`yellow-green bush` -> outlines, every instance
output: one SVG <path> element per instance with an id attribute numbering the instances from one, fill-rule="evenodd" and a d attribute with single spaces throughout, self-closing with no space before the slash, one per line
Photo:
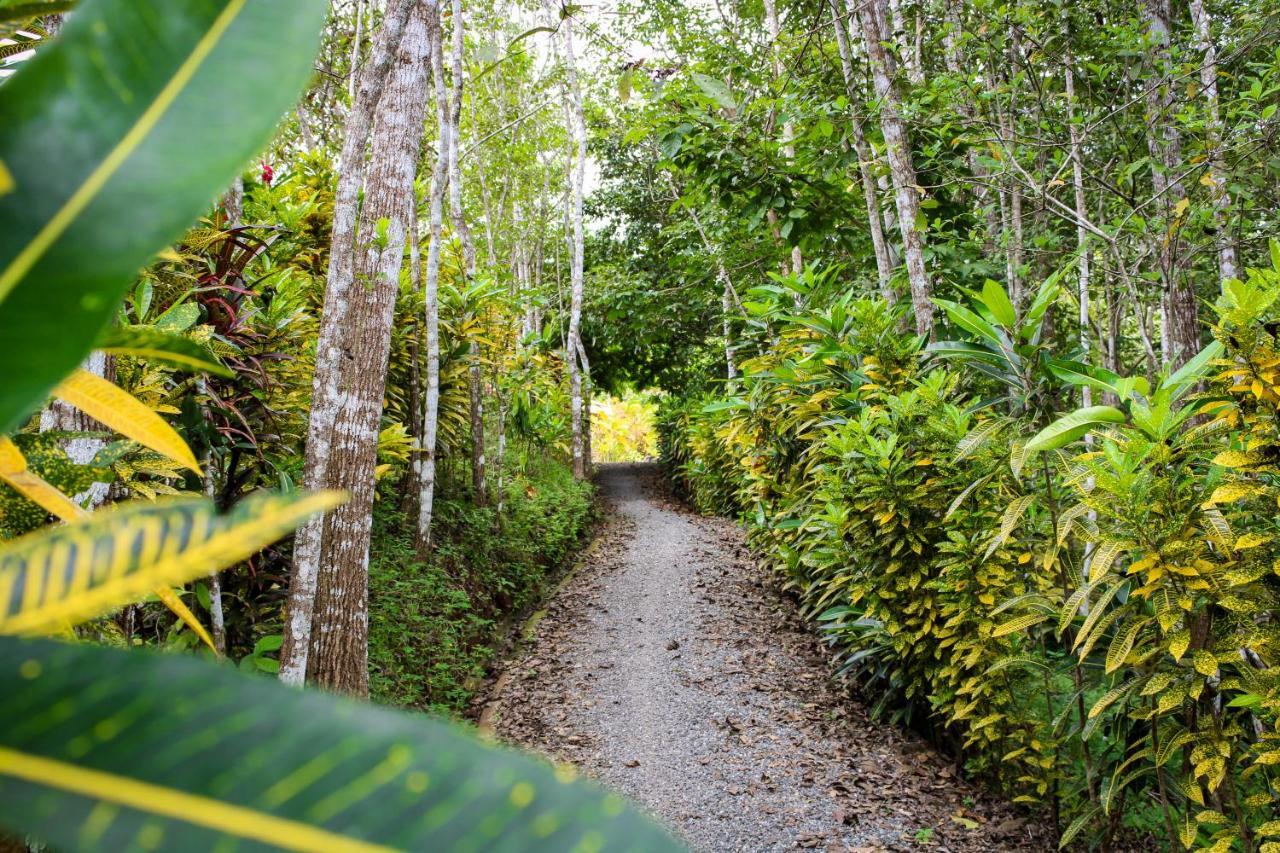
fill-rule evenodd
<path id="1" fill-rule="evenodd" d="M 964 757 L 968 768 L 1054 819 L 1065 843 L 1136 843 L 1144 837 L 1187 848 L 1276 850 L 1280 832 L 1271 766 L 1280 763 L 1280 704 L 1276 508 L 1280 503 L 1280 353 L 1273 307 L 1280 298 L 1280 257 L 1275 269 L 1232 284 L 1220 302 L 1215 344 L 1172 377 L 1128 380 L 1056 357 L 1040 339 L 1039 318 L 1057 294 L 1050 282 L 1017 326 L 989 287 L 968 306 L 942 302 L 957 340 L 928 347 L 897 332 L 897 313 L 881 303 L 843 298 L 824 311 L 754 308 L 762 355 L 743 364 L 743 378 L 723 398 L 665 402 L 659 417 L 662 454 L 677 488 L 701 510 L 740 515 L 755 549 L 799 595 L 806 613 L 820 622 L 841 667 L 881 713 L 910 720 Z M 1115 394 L 1116 406 L 1069 410 L 1080 385 Z"/>

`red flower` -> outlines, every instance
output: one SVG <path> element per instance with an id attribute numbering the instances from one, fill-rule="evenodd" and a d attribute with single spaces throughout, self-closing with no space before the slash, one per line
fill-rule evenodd
<path id="1" fill-rule="evenodd" d="M 274 178 L 274 171 L 271 165 L 264 161 L 262 161 L 261 168 L 261 179 L 264 184 L 271 185 Z"/>

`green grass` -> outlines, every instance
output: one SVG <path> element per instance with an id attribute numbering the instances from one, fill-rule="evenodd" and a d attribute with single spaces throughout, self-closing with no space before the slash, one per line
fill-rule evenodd
<path id="1" fill-rule="evenodd" d="M 549 581 L 582 541 L 593 518 L 592 486 L 574 481 L 566 465 L 539 460 L 524 474 L 512 477 L 506 488 L 506 507 L 500 528 L 494 507 L 475 508 L 465 500 L 444 499 L 437 502 L 436 547 L 428 563 L 417 560 L 413 546 L 413 522 L 400 512 L 392 495 L 385 495 L 375 507 L 370 567 L 370 681 L 373 698 L 382 703 L 463 715 L 512 618 L 539 601 Z"/>

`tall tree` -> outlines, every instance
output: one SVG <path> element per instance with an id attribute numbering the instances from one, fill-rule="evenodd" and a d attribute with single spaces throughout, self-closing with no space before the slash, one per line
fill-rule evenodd
<path id="1" fill-rule="evenodd" d="M 444 195 L 448 179 L 449 160 L 446 141 L 451 132 L 443 58 L 443 38 L 440 3 L 436 0 L 426 0 L 428 11 L 428 35 L 430 42 L 431 72 L 434 83 L 438 140 L 429 198 L 429 240 L 424 288 L 425 318 L 427 333 L 426 384 L 420 452 L 415 470 L 419 509 L 416 536 L 416 551 L 424 558 L 430 550 L 437 462 L 437 439 L 439 416 L 440 372 L 439 304 L 438 296 L 443 218 Z"/>
<path id="2" fill-rule="evenodd" d="M 1161 358 L 1166 366 L 1176 369 L 1196 354 L 1200 345 L 1198 307 L 1193 283 L 1186 273 L 1185 252 L 1182 247 L 1182 227 L 1187 207 L 1180 170 L 1182 166 L 1182 139 L 1176 122 L 1174 92 L 1176 84 L 1171 61 L 1171 6 L 1169 0 L 1142 0 L 1147 30 L 1147 57 L 1149 78 L 1146 82 L 1147 141 L 1152 167 L 1153 206 L 1163 227 L 1154 237 L 1162 286 Z"/>
<path id="3" fill-rule="evenodd" d="M 280 680 L 297 684 L 309 676 L 322 685 L 359 695 L 367 693 L 366 612 L 369 515 L 372 504 L 372 474 L 385 380 L 390 324 L 407 230 L 406 217 L 421 136 L 426 48 L 425 19 L 419 0 L 399 0 L 389 8 L 371 58 L 360 75 L 357 98 L 349 116 L 336 197 L 328 282 L 318 343 L 304 475 L 307 489 L 347 488 L 353 497 L 344 507 L 304 526 L 297 535 L 280 670 Z M 366 182 L 364 153 L 376 107 L 379 120 Z M 363 206 L 357 202 L 363 187 Z"/>
<path id="4" fill-rule="evenodd" d="M 933 326 L 933 312 L 931 284 L 925 267 L 922 235 L 918 222 L 920 213 L 919 192 L 907 125 L 902 113 L 902 97 L 896 78 L 896 63 L 886 47 L 890 41 L 885 22 L 885 0 L 845 0 L 851 11 L 855 11 L 861 26 L 866 53 L 871 67 L 876 93 L 881 102 L 880 121 L 896 199 L 899 223 L 917 333 L 930 336 Z"/>
<path id="5" fill-rule="evenodd" d="M 765 17 L 770 41 L 770 54 L 775 87 L 780 87 L 784 85 L 785 68 L 782 60 L 780 38 L 781 32 L 780 23 L 775 0 L 764 0 Z M 795 158 L 794 133 L 794 124 L 784 109 L 784 118 L 782 124 L 782 150 L 789 166 L 793 165 Z M 803 254 L 799 245 L 793 245 L 791 249 L 791 272 L 798 276 L 803 270 Z"/>
<path id="6" fill-rule="evenodd" d="M 861 98 L 856 85 L 851 50 L 847 34 L 846 24 L 834 0 L 830 7 L 847 99 L 849 103 L 850 124 L 853 132 L 854 150 L 858 159 L 858 169 L 867 211 L 868 226 L 876 261 L 879 286 L 884 299 L 896 302 L 896 296 L 891 281 L 893 263 L 885 237 L 883 221 L 872 167 L 874 161 L 870 146 L 866 140 L 864 119 L 859 106 Z"/>
<path id="7" fill-rule="evenodd" d="M 566 16 L 561 23 L 563 37 L 567 108 L 574 151 L 571 172 L 571 201 L 569 209 L 572 232 L 570 318 L 565 357 L 570 369 L 570 379 L 573 469 L 575 477 L 585 480 L 589 466 L 584 424 L 582 347 L 580 334 L 584 286 L 584 224 L 583 211 L 587 142 L 585 111 L 577 73 L 572 16 Z"/>
<path id="8" fill-rule="evenodd" d="M 462 246 L 467 283 L 474 283 L 477 265 L 474 239 L 465 215 L 460 149 L 462 108 L 466 75 L 465 64 L 465 21 L 462 0 L 451 0 L 451 74 L 449 88 L 450 119 L 447 152 L 449 167 L 448 192 L 452 228 Z M 471 466 L 474 496 L 477 504 L 482 505 L 487 502 L 486 488 L 483 401 L 483 379 L 481 370 L 479 346 L 474 340 L 468 343 L 469 415 L 471 438 Z"/>
<path id="9" fill-rule="evenodd" d="M 1207 176 L 1214 210 L 1215 241 L 1217 245 L 1220 281 L 1225 282 L 1238 276 L 1237 250 L 1232 234 L 1230 214 L 1231 200 L 1227 185 L 1223 152 L 1223 131 L 1218 89 L 1218 58 L 1209 15 L 1202 0 L 1190 0 L 1189 6 L 1194 26 L 1197 46 L 1202 55 L 1200 66 L 1201 93 L 1205 103 L 1206 146 L 1210 168 Z"/>

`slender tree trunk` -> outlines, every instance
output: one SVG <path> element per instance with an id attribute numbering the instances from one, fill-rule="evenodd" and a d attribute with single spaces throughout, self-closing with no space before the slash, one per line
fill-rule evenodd
<path id="1" fill-rule="evenodd" d="M 219 572 L 215 571 L 207 577 L 210 602 L 210 631 L 216 652 L 220 656 L 225 656 L 227 647 L 226 642 L 225 617 L 223 605 L 221 579 Z M 203 471 L 202 487 L 205 497 L 212 501 L 216 500 L 217 490 L 217 480 L 215 469 L 217 463 L 211 443 L 202 457 L 201 464 Z M 197 392 L 203 395 L 207 392 L 207 379 L 202 375 L 197 380 Z"/>
<path id="2" fill-rule="evenodd" d="M 970 147 L 966 153 L 966 160 L 970 173 L 974 179 L 973 202 L 985 221 L 986 231 L 984 245 L 987 253 L 994 253 L 995 240 L 1002 229 L 996 205 L 992 203 L 990 185 L 991 174 L 983 162 L 976 148 Z M 958 79 L 972 77 L 960 43 L 964 25 L 961 0 L 946 0 L 946 28 L 944 36 L 944 59 L 948 72 Z M 975 125 L 977 113 L 972 102 L 968 97 L 962 96 L 957 106 L 960 114 L 968 125 Z"/>
<path id="3" fill-rule="evenodd" d="M 924 84 L 924 78 L 921 60 L 922 31 L 918 23 L 916 28 L 917 32 L 915 40 L 911 42 L 908 25 L 902 9 L 902 0 L 888 0 L 889 10 L 889 20 L 893 30 L 885 34 L 889 36 L 885 41 L 892 41 L 901 60 L 908 81 L 915 87 Z M 882 12 L 881 16 L 882 22 L 885 18 Z"/>
<path id="4" fill-rule="evenodd" d="M 1164 233 L 1156 235 L 1157 253 L 1163 285 L 1162 312 L 1162 362 L 1172 368 L 1180 367 L 1198 351 L 1200 344 L 1197 303 L 1193 285 L 1186 274 L 1184 252 L 1180 250 L 1182 221 L 1185 214 L 1178 211 L 1178 203 L 1186 196 L 1177 174 L 1182 162 L 1182 145 L 1179 131 L 1174 122 L 1173 81 L 1169 54 L 1171 17 L 1169 0 L 1144 0 L 1143 7 L 1148 28 L 1148 61 L 1151 77 L 1148 83 L 1147 101 L 1148 127 L 1147 140 L 1152 162 L 1152 176 L 1155 209 L 1159 211 Z"/>
<path id="5" fill-rule="evenodd" d="M 894 78 L 896 71 L 892 58 L 885 49 L 884 0 L 869 0 L 856 4 L 866 50 L 881 105 L 881 122 L 896 198 L 904 254 L 918 334 L 931 336 L 933 329 L 933 306 L 931 300 L 931 285 L 924 265 L 923 238 L 917 225 L 920 209 L 915 169 L 912 162 L 909 133 L 901 112 L 901 96 Z"/>
<path id="6" fill-rule="evenodd" d="M 1190 10 L 1196 33 L 1197 46 L 1203 56 L 1200 68 L 1201 89 L 1206 109 L 1206 130 L 1210 169 L 1208 175 L 1213 206 L 1220 279 L 1222 283 L 1238 277 L 1238 264 L 1235 243 L 1232 237 L 1230 215 L 1231 199 L 1227 188 L 1223 151 L 1223 132 L 1217 84 L 1218 69 L 1216 48 L 1212 35 L 1210 18 L 1202 0 L 1190 0 Z"/>
<path id="7" fill-rule="evenodd" d="M 242 224 L 244 201 L 244 187 L 242 175 L 237 175 L 223 195 L 221 203 L 225 216 L 225 227 L 229 229 L 237 227 Z"/>
<path id="8" fill-rule="evenodd" d="M 1006 266 L 1007 284 L 1011 300 L 1020 315 L 1022 305 L 1023 285 L 1022 279 L 1024 232 L 1022 181 L 1015 168 L 1008 168 L 1005 175 L 1008 198 L 1008 230 L 1006 234 Z M 1014 117 L 1018 111 L 1017 66 L 1020 38 L 1016 26 L 1010 29 L 1009 71 L 1006 79 L 1009 86 L 1008 107 L 1000 112 L 1001 133 L 1005 155 L 1016 168 L 1018 152 L 1013 129 Z"/>
<path id="9" fill-rule="evenodd" d="M 575 148 L 571 177 L 572 198 L 570 207 L 572 234 L 570 323 L 565 349 L 570 372 L 573 471 L 576 478 L 586 479 L 589 464 L 585 435 L 580 331 L 584 286 L 584 239 L 583 200 L 587 143 L 585 116 L 577 75 L 572 16 L 561 21 L 565 49 L 566 91 L 570 115 L 571 133 Z"/>
<path id="10" fill-rule="evenodd" d="M 329 484 L 328 467 L 334 436 L 334 423 L 344 402 L 339 384 L 340 361 L 347 352 L 347 304 L 355 276 L 354 263 L 358 197 L 364 183 L 365 151 L 373 118 L 410 12 L 419 0 L 394 0 L 388 9 L 372 55 L 360 74 L 357 97 L 348 116 L 336 195 L 324 313 L 319 335 L 304 467 L 304 486 L 313 491 Z M 301 684 L 307 676 L 312 632 L 312 621 L 326 520 L 323 516 L 304 523 L 296 536 L 279 676 L 286 683 Z"/>
<path id="11" fill-rule="evenodd" d="M 785 71 L 781 56 L 780 31 L 780 24 L 775 0 L 764 0 L 765 17 L 770 39 L 773 74 L 776 82 L 781 83 Z M 795 158 L 794 135 L 794 126 L 789 118 L 784 118 L 782 125 L 782 150 L 788 164 L 793 164 Z M 803 256 L 799 245 L 792 245 L 791 250 L 791 272 L 798 276 L 803 270 Z"/>
<path id="12" fill-rule="evenodd" d="M 424 558 L 430 551 L 437 461 L 438 410 L 440 387 L 440 358 L 438 292 L 443 221 L 444 194 L 448 178 L 449 160 L 446 147 L 449 136 L 449 113 L 443 63 L 443 39 L 439 0 L 427 0 L 432 73 L 434 83 L 439 141 L 429 199 L 429 224 L 430 232 L 425 280 L 425 320 L 427 332 L 426 387 L 420 462 L 415 472 L 419 491 L 419 509 L 415 550 Z"/>
<path id="13" fill-rule="evenodd" d="M 356 96 L 357 78 L 357 73 L 359 65 L 364 6 L 364 0 L 356 0 L 356 14 L 350 63 L 349 84 L 349 95 L 353 104 Z"/>
<path id="14" fill-rule="evenodd" d="M 1091 281 L 1090 236 L 1085 224 L 1088 214 L 1084 185 L 1084 172 L 1080 126 L 1077 120 L 1073 53 L 1069 49 L 1066 56 L 1065 79 L 1065 90 L 1067 98 L 1069 140 L 1076 225 L 1078 282 L 1079 324 L 1078 341 L 1081 351 L 1080 361 L 1090 365 L 1092 346 L 1090 312 L 1091 305 L 1090 292 Z M 1087 581 L 1090 576 L 1091 563 L 1095 548 L 1093 543 L 1089 542 L 1085 544 L 1082 560 L 1082 577 Z M 1086 385 L 1081 387 L 1081 407 L 1092 406 L 1092 388 Z M 1088 514 L 1090 521 L 1096 522 L 1097 510 L 1090 509 Z M 1092 447 L 1094 438 L 1090 434 L 1085 438 L 1087 446 Z M 1095 484 L 1090 476 L 1085 487 L 1091 490 Z M 1087 613 L 1088 602 L 1082 604 L 1083 612 Z"/>
<path id="15" fill-rule="evenodd" d="M 877 264 L 878 282 L 882 296 L 889 302 L 895 302 L 897 297 L 891 282 L 893 266 L 886 241 L 874 176 L 871 170 L 873 155 L 865 137 L 864 120 L 858 105 L 861 99 L 856 87 L 850 47 L 845 24 L 834 1 L 831 6 L 832 17 L 849 107 L 855 152 L 858 158 L 858 168 L 867 210 L 869 231 Z"/>
<path id="16" fill-rule="evenodd" d="M 465 46 L 464 12 L 461 0 L 452 0 L 451 63 L 451 83 L 449 87 L 450 118 L 447 145 L 449 164 L 448 194 L 451 220 L 454 232 L 462 244 L 467 282 L 473 283 L 476 271 L 476 253 L 473 236 L 466 220 L 462 194 L 463 186 L 460 159 L 460 130 L 465 74 L 464 58 Z M 483 424 L 483 382 L 478 344 L 473 341 L 468 345 L 469 416 L 471 436 L 471 468 L 474 499 L 477 506 L 487 503 L 486 487 L 484 431 Z"/>

